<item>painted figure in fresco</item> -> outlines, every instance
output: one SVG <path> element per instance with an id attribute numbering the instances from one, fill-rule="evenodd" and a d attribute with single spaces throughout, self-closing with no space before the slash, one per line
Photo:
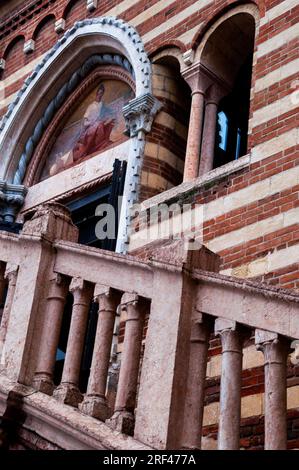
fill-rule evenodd
<path id="1" fill-rule="evenodd" d="M 106 80 L 100 82 L 90 93 L 85 99 L 87 104 L 85 106 L 79 103 L 73 114 L 69 118 L 60 133 L 56 138 L 43 170 L 41 180 L 54 175 L 73 166 L 82 161 L 98 153 L 122 139 L 125 126 L 122 110 L 124 106 L 134 95 L 129 86 L 121 82 L 114 80 Z"/>
<path id="2" fill-rule="evenodd" d="M 93 153 L 99 151 L 111 143 L 110 139 L 110 135 L 116 120 L 112 109 L 105 105 L 102 100 L 105 90 L 104 84 L 100 84 L 96 94 L 96 98 L 94 102 L 89 105 L 83 117 L 82 130 L 78 140 L 73 149 L 73 161 L 76 162 Z"/>

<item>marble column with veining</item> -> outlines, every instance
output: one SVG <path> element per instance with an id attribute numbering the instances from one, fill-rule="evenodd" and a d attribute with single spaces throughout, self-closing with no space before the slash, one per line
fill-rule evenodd
<path id="1" fill-rule="evenodd" d="M 98 304 L 98 317 L 96 334 L 89 379 L 86 394 L 83 401 L 79 406 L 82 412 L 89 415 L 104 421 L 108 418 L 108 408 L 106 400 L 106 389 L 111 350 L 117 308 L 120 302 L 120 294 L 119 292 L 105 286 L 96 285 L 95 289 L 94 298 Z"/>

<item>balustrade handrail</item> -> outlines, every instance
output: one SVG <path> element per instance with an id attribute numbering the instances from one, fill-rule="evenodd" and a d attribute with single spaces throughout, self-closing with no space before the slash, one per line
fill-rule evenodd
<path id="1" fill-rule="evenodd" d="M 227 320 L 236 322 L 252 329 L 259 329 L 269 331 L 290 338 L 299 339 L 299 295 L 288 290 L 261 284 L 257 282 L 235 278 L 217 273 L 194 269 L 192 272 L 192 278 L 198 282 L 195 305 L 195 309 L 203 314 L 207 314 L 215 318 L 219 317 Z"/>
<path id="2" fill-rule="evenodd" d="M 278 288 L 267 284 L 262 284 L 258 282 L 226 275 L 198 269 L 194 269 L 192 272 L 192 276 L 194 279 L 213 283 L 223 285 L 229 287 L 241 289 L 248 292 L 260 294 L 265 296 L 288 301 L 299 303 L 299 293 L 293 292 L 289 289 Z M 299 316 L 299 310 L 298 313 Z"/>

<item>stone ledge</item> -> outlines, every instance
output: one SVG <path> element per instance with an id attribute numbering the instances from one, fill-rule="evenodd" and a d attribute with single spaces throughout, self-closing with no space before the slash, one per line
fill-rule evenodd
<path id="1" fill-rule="evenodd" d="M 112 430 L 105 424 L 95 419 L 85 415 L 73 407 L 58 403 L 55 399 L 44 394 L 36 391 L 30 387 L 25 386 L 12 381 L 4 375 L 0 375 L 0 414 L 3 415 L 7 407 L 7 397 L 15 394 L 16 399 L 20 405 L 23 421 L 22 428 L 33 432 L 55 445 L 59 446 L 66 450 L 102 450 L 106 449 L 117 450 L 152 450 L 152 448 L 141 443 L 133 438 Z"/>
<path id="2" fill-rule="evenodd" d="M 191 181 L 182 183 L 181 184 L 153 197 L 142 202 L 141 206 L 144 211 L 159 204 L 164 203 L 171 200 L 180 198 L 191 191 L 203 188 L 206 184 L 211 184 L 224 177 L 232 174 L 246 167 L 250 164 L 251 160 L 251 154 L 247 154 L 237 160 L 230 162 L 227 164 L 213 170 L 212 170 L 206 174 Z"/>

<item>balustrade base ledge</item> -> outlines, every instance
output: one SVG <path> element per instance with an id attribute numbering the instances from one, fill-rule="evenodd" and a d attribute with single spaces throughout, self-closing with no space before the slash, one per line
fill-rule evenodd
<path id="1" fill-rule="evenodd" d="M 72 384 L 60 384 L 55 390 L 53 395 L 55 399 L 56 399 L 60 402 L 74 407 L 78 407 L 78 404 L 82 402 L 83 398 L 83 396 L 79 390 L 78 387 Z"/>
<path id="2" fill-rule="evenodd" d="M 127 435 L 131 436 L 135 435 L 134 434 L 135 419 L 133 413 L 125 411 L 116 411 L 110 419 L 106 420 L 106 424 L 112 429 Z"/>
<path id="3" fill-rule="evenodd" d="M 15 398 L 19 399 L 18 403 L 22 404 L 23 415 L 23 420 L 17 432 L 16 439 L 22 430 L 28 431 L 32 435 L 34 445 L 39 442 L 50 442 L 54 445 L 57 445 L 65 450 L 128 450 L 132 451 L 145 450 L 149 451 L 154 449 L 153 448 L 130 437 L 114 431 L 104 423 L 84 414 L 75 408 L 67 406 L 59 402 L 54 398 L 37 391 L 31 387 L 20 384 L 10 379 L 2 372 L 0 375 L 0 415 L 4 415 L 6 409 L 9 407 L 10 411 L 14 411 L 13 407 Z M 38 441 L 35 436 L 39 436 Z M 44 449 L 43 445 L 40 449 Z"/>
<path id="4" fill-rule="evenodd" d="M 109 416 L 109 410 L 107 406 L 106 401 L 105 399 L 97 396 L 86 396 L 83 401 L 78 406 L 79 409 L 85 414 L 91 416 L 100 420 L 104 422 Z"/>
<path id="5" fill-rule="evenodd" d="M 53 381 L 49 378 L 43 375 L 39 375 L 37 374 L 34 378 L 33 382 L 33 386 L 36 390 L 51 396 L 53 394 L 55 387 Z"/>

